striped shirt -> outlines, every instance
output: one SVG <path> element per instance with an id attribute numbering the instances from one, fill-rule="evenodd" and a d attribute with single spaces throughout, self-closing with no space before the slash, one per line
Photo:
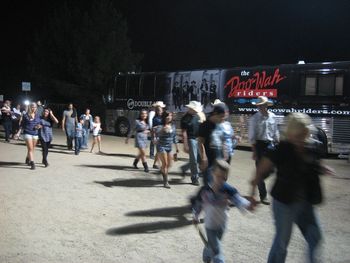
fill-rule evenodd
<path id="1" fill-rule="evenodd" d="M 258 140 L 264 141 L 277 142 L 279 141 L 279 132 L 277 127 L 276 116 L 274 113 L 270 112 L 269 111 L 267 116 L 264 115 L 260 112 L 258 112 L 252 116 L 249 121 L 249 127 L 248 134 L 249 140 L 251 144 L 255 144 Z"/>

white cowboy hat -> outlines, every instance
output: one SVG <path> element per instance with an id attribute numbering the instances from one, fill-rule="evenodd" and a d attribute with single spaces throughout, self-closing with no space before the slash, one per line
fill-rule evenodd
<path id="1" fill-rule="evenodd" d="M 220 104 L 226 104 L 224 102 L 219 99 L 215 99 L 215 100 L 212 104 L 211 102 L 212 106 L 214 106 Z"/>
<path id="2" fill-rule="evenodd" d="M 269 99 L 265 96 L 259 96 L 256 101 L 253 101 L 252 104 L 257 106 L 262 105 L 272 106 L 273 104 L 273 102 L 269 101 Z"/>
<path id="3" fill-rule="evenodd" d="M 157 101 L 153 104 L 151 105 L 154 107 L 159 107 L 164 108 L 167 106 L 162 102 L 164 101 Z"/>
<path id="4" fill-rule="evenodd" d="M 203 108 L 200 102 L 196 101 L 190 101 L 189 104 L 186 105 L 186 107 L 192 109 L 198 113 L 198 112 L 202 112 L 203 110 Z"/>

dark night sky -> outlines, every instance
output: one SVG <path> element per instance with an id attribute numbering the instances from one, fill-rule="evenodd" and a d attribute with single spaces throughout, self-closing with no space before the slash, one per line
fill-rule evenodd
<path id="1" fill-rule="evenodd" d="M 139 1 L 130 0 L 114 0 L 115 4 L 127 19 L 133 51 L 145 54 L 141 66 L 143 71 L 225 67 L 294 63 L 301 59 L 307 62 L 350 60 L 350 0 L 295 0 L 291 1 L 271 0 L 267 1 L 231 0 L 148 0 Z M 30 1 L 4 0 L 0 13 L 1 40 L 0 57 L 1 62 L 0 81 L 0 93 L 20 90 L 20 81 L 27 80 L 25 59 L 29 48 L 35 34 L 46 21 L 57 5 L 63 1 L 43 0 Z M 78 0 L 80 4 L 89 2 Z"/>

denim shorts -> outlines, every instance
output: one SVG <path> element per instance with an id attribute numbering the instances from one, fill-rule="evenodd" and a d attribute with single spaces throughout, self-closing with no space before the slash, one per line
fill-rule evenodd
<path id="1" fill-rule="evenodd" d="M 167 146 L 157 145 L 157 152 L 162 153 L 166 153 L 164 152 L 168 153 L 171 153 L 172 149 L 172 148 L 171 146 Z"/>
<path id="2" fill-rule="evenodd" d="M 39 138 L 39 136 L 37 135 L 24 134 L 24 139 L 25 141 L 30 140 L 38 140 Z"/>

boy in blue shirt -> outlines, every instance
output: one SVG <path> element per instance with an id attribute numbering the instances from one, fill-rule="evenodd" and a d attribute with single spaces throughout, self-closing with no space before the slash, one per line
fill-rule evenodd
<path id="1" fill-rule="evenodd" d="M 224 258 L 221 246 L 221 240 L 225 230 L 227 222 L 229 205 L 232 204 L 242 211 L 253 209 L 253 201 L 252 203 L 240 195 L 237 189 L 226 183 L 230 166 L 225 160 L 217 160 L 213 168 L 212 173 L 213 181 L 206 186 L 202 187 L 196 197 L 191 200 L 192 203 L 193 219 L 194 224 L 198 224 L 199 220 L 199 214 L 203 209 L 205 212 L 205 218 L 204 222 L 208 241 L 203 250 L 203 262 L 211 262 L 211 260 L 215 263 L 224 263 Z"/>
<path id="2" fill-rule="evenodd" d="M 85 130 L 83 127 L 84 123 L 84 119 L 82 118 L 81 117 L 79 121 L 76 125 L 75 134 L 75 155 L 78 155 L 82 146 L 83 142 L 83 138 L 85 134 L 86 131 Z"/>

